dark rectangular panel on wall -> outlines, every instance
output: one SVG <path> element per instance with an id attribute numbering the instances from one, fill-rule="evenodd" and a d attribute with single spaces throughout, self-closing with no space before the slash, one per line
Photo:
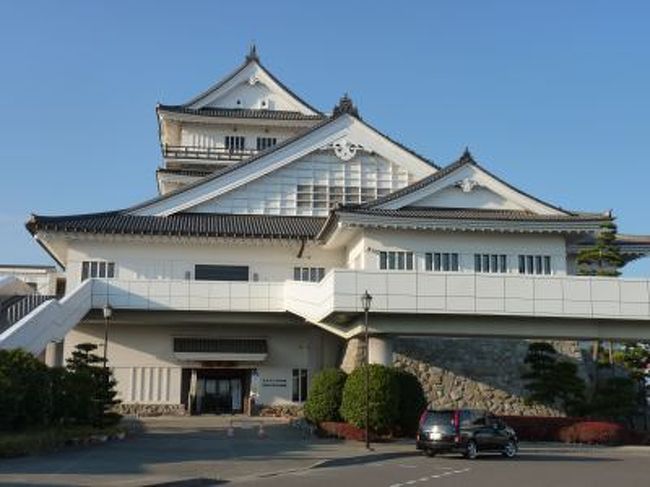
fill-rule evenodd
<path id="1" fill-rule="evenodd" d="M 195 280 L 224 281 L 249 281 L 249 266 L 215 265 L 205 265 L 197 264 L 195 267 Z"/>

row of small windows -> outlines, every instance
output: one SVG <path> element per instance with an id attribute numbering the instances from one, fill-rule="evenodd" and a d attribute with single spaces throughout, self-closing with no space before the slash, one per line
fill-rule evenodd
<path id="1" fill-rule="evenodd" d="M 413 270 L 414 265 L 413 252 L 403 251 L 380 251 L 380 269 L 385 270 Z"/>
<path id="2" fill-rule="evenodd" d="M 115 278 L 115 266 L 114 262 L 98 261 L 83 261 L 82 264 L 81 281 L 85 280 L 89 278 Z"/>
<path id="3" fill-rule="evenodd" d="M 474 271 L 480 273 L 507 273 L 507 256 L 503 254 L 474 254 Z"/>
<path id="4" fill-rule="evenodd" d="M 458 253 L 448 252 L 425 252 L 424 270 L 429 271 L 456 272 L 460 271 L 460 261 Z M 414 270 L 413 252 L 407 251 L 379 251 L 379 270 Z M 474 254 L 474 271 L 478 273 L 508 273 L 508 256 L 504 254 Z M 518 270 L 520 274 L 541 274 L 548 275 L 552 274 L 551 265 L 551 256 L 545 255 L 519 255 L 519 265 Z"/>
<path id="5" fill-rule="evenodd" d="M 316 282 L 320 282 L 323 278 L 325 274 L 325 269 L 322 267 L 294 267 L 294 281 Z"/>
<path id="6" fill-rule="evenodd" d="M 546 255 L 519 255 L 518 264 L 518 269 L 520 274 L 538 274 L 551 275 L 551 257 Z"/>
<path id="7" fill-rule="evenodd" d="M 246 146 L 245 141 L 246 141 L 244 136 L 238 136 L 230 135 L 225 137 L 224 143 L 225 149 L 231 152 L 241 152 L 245 150 Z M 277 138 L 273 137 L 257 137 L 256 142 L 256 147 L 258 151 L 264 150 L 274 146 L 277 144 Z"/>
<path id="8" fill-rule="evenodd" d="M 459 253 L 425 253 L 425 270 L 430 271 L 448 271 L 455 272 L 459 271 Z"/>

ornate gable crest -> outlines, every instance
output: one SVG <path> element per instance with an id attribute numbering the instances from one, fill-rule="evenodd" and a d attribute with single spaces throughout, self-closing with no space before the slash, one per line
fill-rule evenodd
<path id="1" fill-rule="evenodd" d="M 353 143 L 344 137 L 336 141 L 332 145 L 332 147 L 336 156 L 343 161 L 347 162 L 354 158 L 358 151 L 364 149 L 361 145 Z"/>

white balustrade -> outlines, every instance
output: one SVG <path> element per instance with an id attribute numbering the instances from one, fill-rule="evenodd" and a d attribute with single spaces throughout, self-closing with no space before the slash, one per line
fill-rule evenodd
<path id="1" fill-rule="evenodd" d="M 361 312 L 360 295 L 367 290 L 373 295 L 372 312 L 435 314 L 462 314 L 586 318 L 650 319 L 650 285 L 648 280 L 573 276 L 533 276 L 450 273 L 421 273 L 401 271 L 364 271 L 336 269 L 327 273 L 320 283 L 292 281 L 274 282 L 219 282 L 176 280 L 93 280 L 92 306 L 98 308 L 109 302 L 115 308 L 154 310 L 280 312 L 289 311 L 313 321 L 318 321 L 333 313 Z"/>

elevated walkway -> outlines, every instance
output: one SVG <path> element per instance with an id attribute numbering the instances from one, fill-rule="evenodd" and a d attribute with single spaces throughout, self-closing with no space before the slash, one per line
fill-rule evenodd
<path id="1" fill-rule="evenodd" d="M 23 348 L 35 354 L 40 353 L 49 342 L 61 340 L 92 309 L 99 309 L 108 302 L 121 316 L 139 312 L 202 312 L 227 317 L 235 313 L 248 316 L 292 314 L 345 339 L 355 337 L 363 331 L 363 312 L 359 298 L 367 289 L 373 297 L 370 318 L 370 333 L 374 335 L 426 335 L 531 338 L 639 340 L 650 340 L 650 280 L 572 276 L 489 275 L 469 273 L 445 273 L 333 269 L 318 283 L 291 281 L 267 282 L 221 282 L 178 280 L 144 280 L 88 279 L 62 300 L 50 300 L 41 304 L 0 335 L 0 348 Z"/>

